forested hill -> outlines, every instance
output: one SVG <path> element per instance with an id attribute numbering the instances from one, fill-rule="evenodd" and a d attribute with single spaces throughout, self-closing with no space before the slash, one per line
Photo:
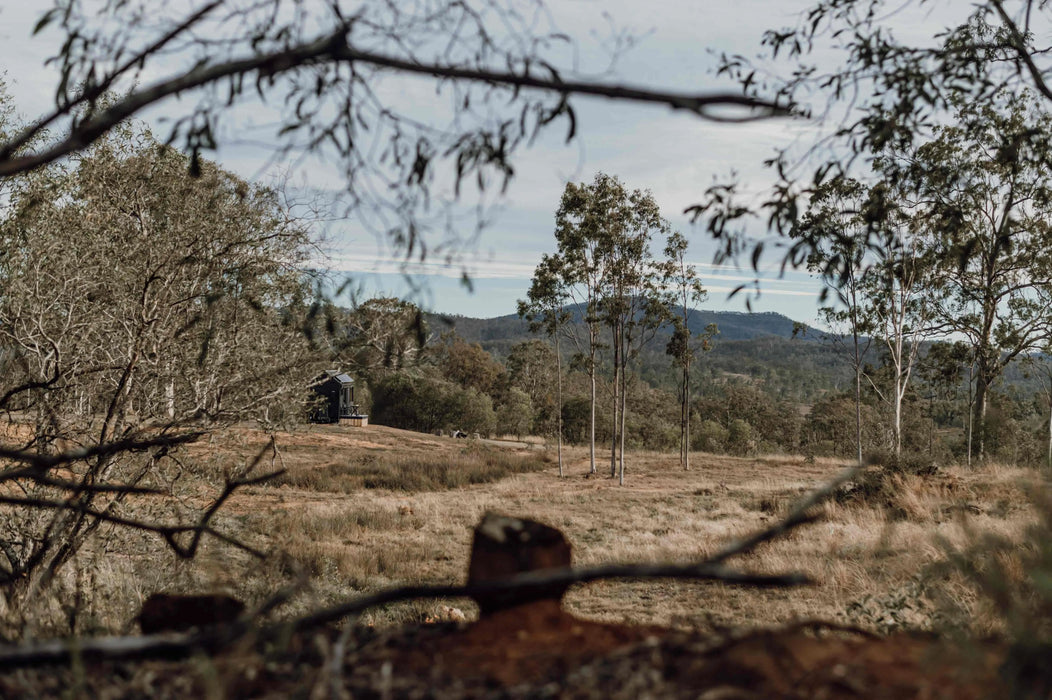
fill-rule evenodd
<path id="1" fill-rule="evenodd" d="M 771 312 L 751 313 L 701 310 L 692 310 L 689 325 L 691 332 L 696 335 L 704 331 L 708 324 L 716 324 L 719 329 L 719 340 L 724 341 L 752 340 L 772 336 L 787 339 L 793 338 L 794 321 L 783 315 Z M 455 315 L 436 315 L 428 315 L 428 322 L 431 329 L 439 333 L 452 329 L 466 341 L 480 343 L 486 350 L 502 356 L 511 345 L 532 337 L 527 323 L 514 314 L 487 319 L 481 319 Z M 817 339 L 817 333 L 806 333 L 806 339 Z M 677 316 L 681 313 L 679 306 L 673 310 Z M 580 317 L 579 311 L 575 316 Z"/>
<path id="2" fill-rule="evenodd" d="M 720 331 L 710 351 L 698 357 L 695 371 L 711 378 L 736 377 L 763 384 L 775 395 L 807 402 L 827 391 L 846 385 L 849 378 L 849 367 L 829 343 L 817 342 L 821 334 L 811 330 L 793 337 L 794 322 L 786 316 L 774 313 L 748 313 L 693 310 L 689 323 L 692 333 L 700 334 L 708 324 L 715 323 Z M 513 314 L 489 319 L 433 315 L 426 318 L 431 331 L 438 334 L 451 330 L 469 342 L 476 342 L 497 358 L 504 359 L 515 344 L 538 336 L 531 334 L 527 323 Z M 672 389 L 677 379 L 665 350 L 670 329 L 664 329 L 649 344 L 636 368 L 651 385 Z M 564 343 L 564 352 L 573 352 Z"/>

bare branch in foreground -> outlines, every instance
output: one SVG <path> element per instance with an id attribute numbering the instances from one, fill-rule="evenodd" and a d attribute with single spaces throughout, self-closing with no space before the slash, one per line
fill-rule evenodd
<path id="1" fill-rule="evenodd" d="M 25 467 L 0 472 L 0 481 L 32 475 L 36 472 L 96 457 L 106 457 L 121 453 L 141 451 L 157 447 L 172 447 L 193 442 L 200 438 L 205 433 L 198 431 L 172 435 L 161 435 L 150 438 L 137 438 L 107 442 L 56 454 L 43 454 L 28 450 L 12 449 L 0 446 L 0 458 L 25 464 Z"/>
<path id="2" fill-rule="evenodd" d="M 867 465 L 859 464 L 845 469 L 835 478 L 810 494 L 795 505 L 787 516 L 774 525 L 729 545 L 707 559 L 707 563 L 718 564 L 732 557 L 752 551 L 759 545 L 782 536 L 799 526 L 812 522 L 819 517 L 809 512 L 812 508 L 832 496 L 841 486 L 855 478 Z"/>
<path id="3" fill-rule="evenodd" d="M 129 637 L 110 637 L 82 640 L 59 640 L 13 648 L 0 648 L 0 669 L 66 663 L 76 657 L 86 661 L 154 658 L 178 659 L 202 652 L 215 652 L 250 634 L 264 640 L 283 638 L 291 632 L 303 632 L 379 605 L 416 599 L 468 597 L 510 591 L 532 592 L 563 589 L 567 584 L 609 579 L 677 578 L 766 587 L 781 587 L 802 585 L 811 582 L 807 577 L 797 574 L 767 576 L 746 574 L 703 564 L 671 565 L 663 564 L 601 566 L 584 569 L 560 569 L 526 573 L 502 581 L 470 586 L 445 585 L 401 587 L 362 597 L 288 622 L 276 623 L 257 630 L 247 620 L 229 626 L 192 634 L 165 634 Z"/>
<path id="4" fill-rule="evenodd" d="M 516 591 L 536 595 L 546 591 L 560 592 L 570 584 L 613 579 L 648 580 L 658 578 L 682 579 L 761 587 L 786 587 L 806 585 L 812 582 L 808 576 L 798 573 L 775 575 L 758 575 L 726 569 L 721 561 L 747 552 L 816 519 L 807 512 L 834 493 L 841 485 L 855 476 L 865 465 L 860 465 L 848 469 L 800 501 L 784 519 L 724 549 L 705 561 L 687 564 L 619 564 L 582 568 L 551 569 L 524 573 L 504 580 L 466 586 L 444 585 L 399 587 L 364 596 L 287 622 L 275 623 L 256 630 L 247 619 L 223 628 L 186 635 L 167 634 L 142 637 L 113 637 L 84 640 L 63 640 L 12 648 L 0 648 L 0 669 L 66 663 L 75 657 L 87 661 L 153 658 L 178 659 L 197 653 L 217 651 L 250 634 L 264 640 L 287 637 L 291 632 L 303 632 L 380 605 L 418 599 L 467 597 Z"/>
<path id="5" fill-rule="evenodd" d="M 47 511 L 63 511 L 79 513 L 98 521 L 159 535 L 180 558 L 188 559 L 195 556 L 204 535 L 208 535 L 246 552 L 260 559 L 266 558 L 266 553 L 213 528 L 210 522 L 223 505 L 239 488 L 267 482 L 285 473 L 285 468 L 251 477 L 228 478 L 223 490 L 202 515 L 198 522 L 192 525 L 167 525 L 143 521 L 114 514 L 108 509 L 93 508 L 89 503 L 76 498 L 49 498 L 0 494 L 0 504 Z M 0 481 L 16 478 L 29 478 L 41 484 L 67 489 L 79 493 L 158 494 L 157 489 L 120 485 L 90 485 L 57 480 L 33 471 L 32 466 L 0 474 Z M 110 443 L 79 451 L 94 454 L 106 454 L 117 445 L 156 446 L 169 446 L 174 439 L 186 442 L 198 436 L 180 436 L 160 442 L 155 440 L 129 441 Z M 257 453 L 244 470 L 246 475 L 251 473 L 269 452 L 276 451 L 274 437 Z M 53 459 L 61 458 L 60 465 L 73 452 L 55 456 L 41 455 Z M 181 544 L 179 540 L 187 536 L 191 539 L 188 544 Z"/>
<path id="6" fill-rule="evenodd" d="M 37 153 L 15 157 L 14 146 L 25 142 L 26 136 L 20 135 L 9 144 L 0 144 L 0 177 L 29 171 L 87 147 L 118 124 L 152 105 L 165 99 L 230 77 L 254 74 L 261 80 L 290 72 L 302 66 L 326 62 L 371 65 L 407 74 L 540 90 L 565 95 L 592 95 L 616 100 L 659 104 L 688 111 L 710 121 L 743 121 L 789 115 L 790 111 L 778 103 L 731 92 L 688 94 L 628 86 L 564 80 L 508 71 L 472 69 L 440 64 L 427 64 L 354 48 L 348 44 L 346 27 L 313 41 L 281 51 L 260 54 L 219 64 L 199 66 L 183 74 L 130 93 L 96 115 L 76 124 L 69 136 Z M 720 107 L 738 107 L 758 110 L 759 114 L 738 118 L 721 116 L 711 110 Z M 34 124 L 26 130 L 30 134 L 40 130 L 40 125 Z"/>

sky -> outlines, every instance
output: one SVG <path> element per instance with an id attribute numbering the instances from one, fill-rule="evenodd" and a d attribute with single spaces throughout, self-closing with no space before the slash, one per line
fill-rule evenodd
<path id="1" fill-rule="evenodd" d="M 760 164 L 779 147 L 813 136 L 815 125 L 782 119 L 743 124 L 717 124 L 661 107 L 616 103 L 596 98 L 576 100 L 579 138 L 567 146 L 562 127 L 549 131 L 515 161 L 516 174 L 506 193 L 490 203 L 487 226 L 454 266 L 435 259 L 409 267 L 414 291 L 407 285 L 401 261 L 392 257 L 386 245 L 352 218 L 326 221 L 318 227 L 328 242 L 323 262 L 360 294 L 410 295 L 429 311 L 485 318 L 514 313 L 516 300 L 524 297 L 534 268 L 544 253 L 554 251 L 554 213 L 566 181 L 591 181 L 597 171 L 617 175 L 629 188 L 650 189 L 666 218 L 691 241 L 691 256 L 709 293 L 704 308 L 743 311 L 747 298 L 754 311 L 775 311 L 804 322 L 816 323 L 820 284 L 802 271 L 778 275 L 776 257 L 762 264 L 760 296 L 741 294 L 729 300 L 730 291 L 757 278 L 754 270 L 712 266 L 713 246 L 683 213 L 714 180 L 736 172 L 742 181 L 758 189 L 771 178 Z M 605 66 L 598 48 L 611 23 L 630 28 L 640 37 L 635 47 L 617 63 L 607 80 L 652 88 L 695 92 L 732 87 L 712 75 L 718 52 L 756 54 L 763 30 L 796 24 L 798 14 L 812 3 L 802 0 L 746 0 L 742 3 L 686 2 L 679 0 L 559 0 L 551 4 L 556 24 L 578 38 L 582 66 Z M 0 64 L 21 115 L 30 118 L 47 110 L 55 83 L 43 62 L 57 47 L 49 33 L 30 39 L 33 25 L 49 3 L 41 0 L 0 5 Z M 268 154 L 245 142 L 221 148 L 213 156 L 221 165 L 250 179 L 264 180 L 272 175 Z M 292 183 L 323 189 L 339 177 L 316 162 L 303 164 L 288 174 Z M 158 122 L 165 116 L 163 106 L 146 114 L 147 121 Z M 927 31 L 925 16 L 912 29 Z M 462 281 L 464 271 L 471 277 L 470 290 Z"/>

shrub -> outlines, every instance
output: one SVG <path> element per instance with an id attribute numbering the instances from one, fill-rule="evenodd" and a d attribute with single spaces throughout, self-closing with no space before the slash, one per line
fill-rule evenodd
<path id="1" fill-rule="evenodd" d="M 717 422 L 712 420 L 705 420 L 693 431 L 692 440 L 692 449 L 716 453 L 720 453 L 725 450 L 729 436 L 729 431 Z"/>
<path id="2" fill-rule="evenodd" d="M 755 451 L 756 447 L 756 441 L 754 437 L 754 429 L 748 422 L 740 418 L 732 420 L 728 428 L 727 449 L 731 454 L 742 456 L 749 454 Z"/>

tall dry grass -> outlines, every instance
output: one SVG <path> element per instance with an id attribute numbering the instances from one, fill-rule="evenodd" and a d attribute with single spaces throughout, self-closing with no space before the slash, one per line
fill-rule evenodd
<path id="1" fill-rule="evenodd" d="M 696 559 L 782 516 L 799 496 L 841 471 L 837 461 L 787 456 L 743 459 L 694 453 L 691 472 L 680 471 L 675 454 L 629 453 L 626 488 L 607 478 L 587 476 L 587 451 L 575 448 L 566 450 L 566 478 L 559 479 L 551 453 L 477 445 L 372 426 L 364 429 L 333 426 L 278 438 L 288 475 L 279 483 L 247 489 L 222 510 L 215 525 L 273 553 L 263 563 L 212 541 L 193 562 L 178 561 L 155 539 L 106 531 L 71 569 L 57 597 L 40 608 L 39 634 L 127 630 L 141 600 L 152 591 L 226 591 L 255 604 L 285 585 L 301 583 L 298 594 L 275 614 L 289 616 L 383 587 L 402 584 L 461 582 L 465 576 L 473 526 L 488 509 L 538 519 L 563 530 L 573 545 L 575 563 Z M 826 503 L 822 521 L 729 563 L 761 573 L 803 571 L 817 584 L 795 590 L 755 590 L 718 584 L 656 581 L 642 583 L 604 582 L 572 589 L 566 603 L 573 612 L 590 618 L 702 628 L 776 623 L 805 618 L 821 618 L 886 631 L 907 627 L 927 629 L 956 625 L 978 634 L 1006 632 L 1006 616 L 970 574 L 946 565 L 951 558 L 995 535 L 1004 547 L 980 571 L 1001 570 L 1007 579 L 1033 587 L 1033 562 L 1028 558 L 1040 512 L 1025 495 L 1041 482 L 1035 472 L 992 464 L 978 469 L 950 468 L 926 476 L 904 473 L 885 474 L 878 491 Z M 472 612 L 466 601 L 425 601 L 370 611 L 361 618 L 364 624 L 389 624 L 440 617 L 448 605 Z M 244 431 L 230 441 L 229 455 L 212 457 L 211 465 L 252 453 L 267 437 Z"/>

